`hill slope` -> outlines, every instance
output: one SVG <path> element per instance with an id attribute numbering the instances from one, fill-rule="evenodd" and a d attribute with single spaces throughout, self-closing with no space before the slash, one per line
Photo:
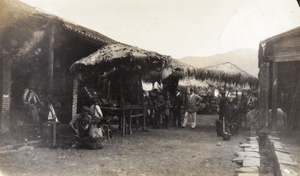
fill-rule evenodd
<path id="1" fill-rule="evenodd" d="M 258 51 L 253 49 L 245 48 L 247 49 L 242 49 L 231 51 L 226 53 L 203 57 L 188 56 L 180 59 L 179 60 L 187 64 L 198 67 L 205 67 L 214 65 L 226 62 L 231 62 L 245 71 L 257 77 L 258 75 L 259 68 L 258 67 Z"/>

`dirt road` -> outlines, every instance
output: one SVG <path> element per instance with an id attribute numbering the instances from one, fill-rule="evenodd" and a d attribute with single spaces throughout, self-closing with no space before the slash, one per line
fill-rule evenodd
<path id="1" fill-rule="evenodd" d="M 187 128 L 170 127 L 169 129 L 153 129 L 149 128 L 149 132 L 137 131 L 131 135 L 123 137 L 114 135 L 111 141 L 104 141 L 104 148 L 100 150 L 55 149 L 41 148 L 10 153 L 0 154 L 0 170 L 2 174 L 6 176 L 15 175 L 63 175 L 67 176 L 82 175 L 111 175 L 122 176 L 128 175 L 133 176 L 172 175 L 176 175 L 180 176 L 185 175 L 201 175 L 205 176 L 210 175 L 225 175 L 231 176 L 235 174 L 234 169 L 240 167 L 232 161 L 235 151 L 242 151 L 239 147 L 240 142 L 245 142 L 245 136 L 241 133 L 231 137 L 231 141 L 225 141 L 216 135 L 215 122 L 217 115 L 198 115 L 197 120 L 197 125 L 195 129 L 191 129 L 188 123 Z M 222 146 L 217 145 L 218 143 Z"/>

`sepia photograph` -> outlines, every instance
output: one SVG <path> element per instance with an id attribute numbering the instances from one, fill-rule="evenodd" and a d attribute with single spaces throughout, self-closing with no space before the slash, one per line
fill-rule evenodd
<path id="1" fill-rule="evenodd" d="M 0 0 L 0 176 L 145 176 L 300 176 L 300 0 L 294 0 L 152 0 Z"/>

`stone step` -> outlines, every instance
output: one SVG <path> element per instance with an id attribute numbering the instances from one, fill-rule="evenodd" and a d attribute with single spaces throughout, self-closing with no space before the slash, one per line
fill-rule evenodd
<path id="1" fill-rule="evenodd" d="M 259 168 L 257 167 L 242 167 L 234 170 L 238 173 L 259 173 Z"/>
<path id="2" fill-rule="evenodd" d="M 248 158 L 243 161 L 243 166 L 246 167 L 260 167 L 260 158 Z"/>

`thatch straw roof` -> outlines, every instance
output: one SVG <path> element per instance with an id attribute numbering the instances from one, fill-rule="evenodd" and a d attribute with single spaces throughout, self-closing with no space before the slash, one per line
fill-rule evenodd
<path id="1" fill-rule="evenodd" d="M 88 56 L 77 61 L 71 66 L 71 70 L 76 71 L 82 72 L 83 70 L 88 71 L 94 70 L 96 69 L 98 74 L 107 75 L 107 74 L 112 75 L 128 73 L 138 74 L 146 80 L 157 80 L 162 79 L 163 72 L 170 72 L 170 75 L 180 78 L 195 76 L 197 72 L 198 68 L 191 66 L 165 55 L 162 55 L 152 51 L 148 51 L 140 48 L 124 44 L 119 43 L 117 44 L 109 44 L 100 49 L 94 53 Z M 166 71 L 167 68 L 170 71 Z"/>
<path id="2" fill-rule="evenodd" d="M 118 61 L 122 61 L 126 58 L 129 60 L 125 60 L 131 62 L 129 61 L 144 62 L 149 61 L 149 59 L 155 59 L 162 60 L 165 56 L 159 54 L 155 52 L 144 50 L 137 47 L 135 47 L 119 43 L 115 44 L 109 44 L 100 49 L 94 53 L 86 57 L 75 62 L 71 67 L 82 64 L 83 65 L 94 65 L 108 63 L 113 63 Z"/>
<path id="3" fill-rule="evenodd" d="M 174 70 L 173 75 L 181 78 L 191 77 L 195 77 L 195 76 L 200 73 L 198 73 L 199 68 L 186 64 L 176 59 L 171 59 L 173 60 L 169 61 L 169 64 L 173 69 Z"/>
<path id="4" fill-rule="evenodd" d="M 199 80 L 197 80 L 193 78 L 187 78 L 179 80 L 178 85 L 183 86 L 189 86 L 196 87 L 207 88 L 211 86 L 207 83 L 207 82 Z"/>
<path id="5" fill-rule="evenodd" d="M 218 65 L 201 68 L 197 71 L 199 71 L 195 79 L 199 79 L 203 80 L 208 79 L 215 81 L 222 81 L 231 84 L 245 85 L 247 84 L 251 86 L 257 86 L 259 82 L 257 78 L 241 69 L 235 65 L 229 62 L 225 62 L 227 63 L 218 64 Z"/>
<path id="6" fill-rule="evenodd" d="M 152 71 L 156 72 L 160 72 L 165 66 L 168 62 L 170 60 L 169 56 L 162 55 L 152 51 L 148 51 L 137 47 L 130 46 L 125 44 L 118 43 L 116 44 L 109 44 L 103 47 L 94 53 L 88 56 L 77 61 L 71 66 L 71 70 L 76 71 L 83 72 L 81 71 L 88 72 L 94 70 L 99 74 L 106 73 L 114 74 L 118 71 L 118 74 L 126 74 L 131 73 L 136 74 L 140 74 L 141 77 L 145 76 Z"/>
<path id="7" fill-rule="evenodd" d="M 199 68 L 191 66 L 180 61 L 176 59 L 170 58 L 168 58 L 166 63 L 164 69 L 170 69 L 172 70 L 170 76 L 175 77 L 179 79 L 184 79 L 188 77 L 191 78 L 196 76 L 198 72 Z M 161 77 L 164 73 L 162 73 L 166 70 L 163 70 L 159 71 L 150 71 L 148 77 L 155 78 Z"/>

